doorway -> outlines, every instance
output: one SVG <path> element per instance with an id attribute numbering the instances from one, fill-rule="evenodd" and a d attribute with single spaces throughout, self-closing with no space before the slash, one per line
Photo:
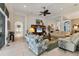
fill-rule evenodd
<path id="1" fill-rule="evenodd" d="M 23 37 L 23 22 L 19 21 L 15 22 L 15 37 Z"/>

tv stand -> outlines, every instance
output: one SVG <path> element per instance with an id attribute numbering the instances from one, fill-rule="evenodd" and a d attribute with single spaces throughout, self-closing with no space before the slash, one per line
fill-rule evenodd
<path id="1" fill-rule="evenodd" d="M 38 35 L 43 35 L 44 31 L 46 28 L 47 27 L 43 25 L 31 25 L 31 27 L 35 29 L 35 32 L 32 33 Z M 37 32 L 37 30 L 38 26 L 41 28 L 42 28 L 42 32 Z"/>

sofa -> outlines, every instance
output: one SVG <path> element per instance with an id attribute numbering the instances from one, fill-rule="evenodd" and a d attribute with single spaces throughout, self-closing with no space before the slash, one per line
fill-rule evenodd
<path id="1" fill-rule="evenodd" d="M 48 48 L 48 39 L 43 39 L 43 36 L 35 35 L 27 35 L 26 37 L 25 35 L 26 41 L 27 42 L 30 49 L 37 55 L 39 55 L 43 52 Z"/>
<path id="2" fill-rule="evenodd" d="M 74 33 L 74 34 L 68 37 L 63 38 L 59 38 L 58 41 L 58 47 L 63 49 L 68 50 L 73 52 L 76 51 L 79 41 L 79 33 Z"/>

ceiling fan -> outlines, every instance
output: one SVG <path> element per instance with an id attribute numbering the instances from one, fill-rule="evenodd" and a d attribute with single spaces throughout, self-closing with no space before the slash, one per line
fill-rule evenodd
<path id="1" fill-rule="evenodd" d="M 51 14 L 48 9 L 45 8 L 47 7 L 43 7 L 44 11 L 40 11 L 40 15 L 46 16 L 47 14 Z"/>

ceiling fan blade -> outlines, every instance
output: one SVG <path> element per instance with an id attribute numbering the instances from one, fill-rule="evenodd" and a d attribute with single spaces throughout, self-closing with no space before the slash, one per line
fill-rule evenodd
<path id="1" fill-rule="evenodd" d="M 40 11 L 40 15 L 46 16 L 47 14 L 51 14 L 47 8 L 46 11 L 44 6 L 43 9 L 44 7 L 44 11 Z"/>
<path id="2" fill-rule="evenodd" d="M 43 11 L 46 13 L 49 11 L 47 10 Z"/>
<path id="3" fill-rule="evenodd" d="M 41 15 L 43 14 L 38 14 Z"/>
<path id="4" fill-rule="evenodd" d="M 45 12 L 44 15 L 45 16 L 46 16 Z"/>
<path id="5" fill-rule="evenodd" d="M 49 12 L 47 13 L 45 14 L 52 14 Z"/>

